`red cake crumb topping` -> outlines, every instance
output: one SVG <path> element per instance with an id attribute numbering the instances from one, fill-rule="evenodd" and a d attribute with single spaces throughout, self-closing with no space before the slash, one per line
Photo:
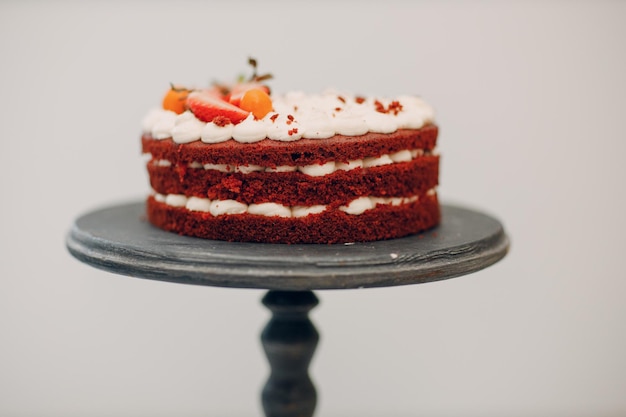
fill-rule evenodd
<path id="1" fill-rule="evenodd" d="M 218 126 L 221 127 L 225 126 L 231 123 L 231 121 L 227 118 L 222 116 L 218 116 L 213 119 L 213 123 Z"/>
<path id="2" fill-rule="evenodd" d="M 401 110 L 402 112 L 403 107 L 399 101 L 392 101 L 385 109 L 385 107 L 380 101 L 376 100 L 374 103 L 376 111 L 382 113 L 387 114 L 392 113 L 396 116 Z"/>

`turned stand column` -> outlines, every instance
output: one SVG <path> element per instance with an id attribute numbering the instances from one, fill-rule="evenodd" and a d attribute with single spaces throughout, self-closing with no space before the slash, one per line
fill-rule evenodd
<path id="1" fill-rule="evenodd" d="M 309 417 L 313 415 L 317 400 L 316 390 L 308 374 L 308 368 L 319 339 L 319 335 L 308 316 L 308 312 L 318 304 L 318 300 L 312 291 L 269 291 L 262 300 L 263 304 L 272 311 L 272 317 L 262 333 L 261 338 L 263 347 L 270 364 L 271 370 L 270 376 L 262 392 L 262 403 L 266 417 Z"/>

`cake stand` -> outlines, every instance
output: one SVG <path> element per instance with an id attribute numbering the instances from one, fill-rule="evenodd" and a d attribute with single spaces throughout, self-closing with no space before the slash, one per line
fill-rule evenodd
<path id="1" fill-rule="evenodd" d="M 501 224 L 488 215 L 462 207 L 442 205 L 442 225 L 424 233 L 404 238 L 374 242 L 327 245 L 297 245 L 234 243 L 186 237 L 163 231 L 150 225 L 145 218 L 144 202 L 131 202 L 93 211 L 77 219 L 68 234 L 66 244 L 72 255 L 91 266 L 122 275 L 187 284 L 269 290 L 262 299 L 263 304 L 272 311 L 272 316 L 261 335 L 262 344 L 272 370 L 261 396 L 266 417 L 304 417 L 313 415 L 316 403 L 316 391 L 308 375 L 308 368 L 319 338 L 317 332 L 307 314 L 319 302 L 312 290 L 366 288 L 424 283 L 456 277 L 477 271 L 495 263 L 505 256 L 509 242 Z"/>

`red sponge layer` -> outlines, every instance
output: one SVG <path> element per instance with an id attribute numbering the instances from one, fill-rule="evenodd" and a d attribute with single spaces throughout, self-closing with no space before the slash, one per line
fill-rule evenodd
<path id="1" fill-rule="evenodd" d="M 422 156 L 410 161 L 375 167 L 345 171 L 340 170 L 324 176 L 314 177 L 298 172 L 254 172 L 246 174 L 235 172 L 230 173 L 185 166 L 158 166 L 151 162 L 147 166 L 152 187 L 159 194 L 178 194 L 220 200 L 233 199 L 247 204 L 273 202 L 289 206 L 301 205 L 306 206 L 321 204 L 325 205 L 332 204 L 342 205 L 362 196 L 395 197 L 420 195 L 438 185 L 439 156 Z"/>
<path id="2" fill-rule="evenodd" d="M 372 241 L 401 237 L 421 232 L 438 224 L 440 220 L 440 210 L 436 195 L 425 195 L 417 201 L 397 206 L 387 205 L 379 205 L 358 215 L 351 215 L 339 210 L 329 209 L 319 214 L 313 214 L 300 218 L 286 218 L 244 214 L 214 216 L 209 213 L 192 211 L 178 207 L 173 207 L 157 201 L 151 196 L 147 201 L 147 212 L 149 221 L 154 225 L 165 230 L 185 235 L 217 240 L 249 242 L 282 243 L 338 243 Z"/>
<path id="3" fill-rule="evenodd" d="M 153 158 L 167 160 L 176 165 L 186 165 L 193 162 L 205 164 L 260 165 L 265 167 L 309 165 L 325 163 L 329 161 L 343 162 L 394 153 L 403 150 L 421 149 L 429 152 L 436 146 L 438 131 L 437 125 L 427 125 L 419 130 L 401 129 L 389 134 L 369 133 L 359 136 L 348 136 L 338 135 L 325 139 L 302 139 L 291 142 L 284 142 L 267 139 L 254 143 L 239 143 L 232 139 L 221 143 L 207 145 L 200 141 L 184 144 L 177 144 L 170 139 L 157 140 L 148 135 L 142 137 L 142 152 L 152 154 Z"/>

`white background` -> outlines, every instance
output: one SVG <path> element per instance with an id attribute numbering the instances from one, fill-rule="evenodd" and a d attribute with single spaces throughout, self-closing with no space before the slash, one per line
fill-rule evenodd
<path id="1" fill-rule="evenodd" d="M 228 80 L 247 70 L 248 55 L 258 58 L 261 71 L 274 73 L 273 89 L 316 92 L 327 87 L 378 95 L 420 94 L 436 107 L 442 157 L 440 194 L 444 200 L 479 208 L 501 219 L 512 239 L 511 252 L 501 263 L 467 277 L 425 285 L 371 290 L 318 292 L 321 304 L 311 315 L 322 337 L 310 371 L 319 391 L 318 416 L 626 416 L 626 282 L 624 268 L 625 199 L 626 3 L 614 1 L 491 2 L 487 1 L 303 3 L 287 2 L 0 2 L 0 259 L 0 416 L 260 416 L 259 392 L 269 372 L 257 338 L 269 315 L 260 304 L 263 291 L 192 287 L 112 275 L 77 262 L 65 251 L 64 238 L 75 217 L 96 207 L 144 198 L 149 189 L 139 145 L 140 121 L 149 108 L 158 105 L 170 82 L 203 85 L 215 79 Z"/>

